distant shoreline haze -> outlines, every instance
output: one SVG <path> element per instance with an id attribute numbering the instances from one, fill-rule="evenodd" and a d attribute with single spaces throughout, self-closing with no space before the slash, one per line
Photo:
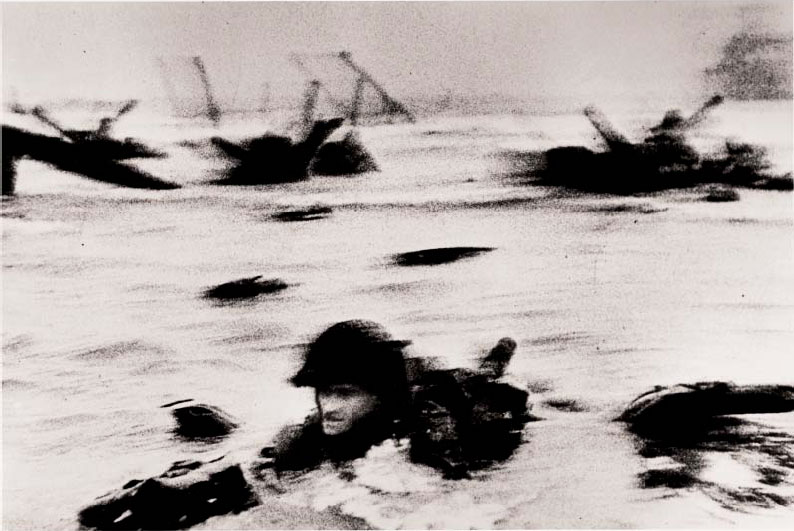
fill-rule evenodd
<path id="1" fill-rule="evenodd" d="M 398 100 L 436 110 L 446 108 L 473 113 L 484 107 L 512 111 L 516 102 L 535 101 L 540 109 L 564 109 L 605 101 L 642 101 L 661 106 L 692 102 L 716 91 L 739 99 L 791 97 L 792 2 L 679 2 L 403 2 L 117 3 L 3 3 L 3 99 L 27 105 L 78 98 L 120 101 L 132 98 L 148 101 L 177 96 L 197 101 L 203 96 L 187 57 L 202 56 L 220 107 L 230 109 L 259 109 L 268 106 L 298 105 L 312 74 L 298 69 L 290 57 L 295 51 L 310 56 L 346 51 Z M 351 83 L 340 96 L 341 78 L 327 80 L 337 97 L 350 98 Z M 739 90 L 747 78 L 761 80 L 756 91 Z M 320 76 L 335 76 L 323 66 Z"/>

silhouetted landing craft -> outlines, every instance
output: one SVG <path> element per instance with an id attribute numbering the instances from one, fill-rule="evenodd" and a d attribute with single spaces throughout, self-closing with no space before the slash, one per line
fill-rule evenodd
<path id="1" fill-rule="evenodd" d="M 49 164 L 60 170 L 81 175 L 94 180 L 125 187 L 160 190 L 179 188 L 179 185 L 161 180 L 139 169 L 121 163 L 98 152 L 95 147 L 89 144 L 72 143 L 62 139 L 33 133 L 12 126 L 2 125 L 3 169 L 2 183 L 4 195 L 12 195 L 15 190 L 16 163 L 20 158 L 26 157 Z"/>

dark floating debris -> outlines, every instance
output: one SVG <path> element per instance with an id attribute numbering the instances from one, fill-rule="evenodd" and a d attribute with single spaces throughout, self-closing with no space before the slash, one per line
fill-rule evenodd
<path id="1" fill-rule="evenodd" d="M 666 211 L 666 208 L 661 208 L 655 207 L 649 204 L 616 204 L 612 205 L 595 206 L 585 209 L 590 212 L 596 212 L 610 214 L 632 213 L 639 214 L 653 214 Z"/>
<path id="2" fill-rule="evenodd" d="M 716 188 L 709 191 L 702 199 L 707 202 L 734 202 L 740 200 L 740 195 L 736 190 L 728 188 Z"/>
<path id="3" fill-rule="evenodd" d="M 561 398 L 557 399 L 548 399 L 543 402 L 546 406 L 562 411 L 571 412 L 583 412 L 588 411 L 587 407 L 579 401 L 574 399 L 568 399 Z"/>
<path id="4" fill-rule="evenodd" d="M 92 504 L 79 511 L 78 520 L 83 528 L 109 530 L 143 530 L 184 529 L 204 521 L 213 516 L 240 512 L 254 506 L 259 505 L 260 501 L 246 480 L 239 465 L 229 465 L 220 458 L 212 461 L 177 461 L 161 475 L 144 480 L 131 480 L 122 487 L 99 498 Z"/>
<path id="5" fill-rule="evenodd" d="M 308 221 L 312 220 L 323 219 L 332 213 L 332 209 L 329 207 L 314 206 L 306 209 L 285 211 L 279 212 L 273 215 L 273 218 L 278 221 L 287 222 Z"/>
<path id="6" fill-rule="evenodd" d="M 226 436 L 239 426 L 227 413 L 216 407 L 200 403 L 173 408 L 171 412 L 177 422 L 174 432 L 181 437 L 188 438 L 214 438 Z M 168 407 L 188 402 L 192 400 L 180 400 L 160 407 Z"/>
<path id="7" fill-rule="evenodd" d="M 221 284 L 204 291 L 204 298 L 226 300 L 252 298 L 264 294 L 277 292 L 286 289 L 289 285 L 280 279 L 271 279 L 261 280 L 262 274 L 254 277 L 245 278 Z"/>
<path id="8" fill-rule="evenodd" d="M 449 247 L 445 248 L 435 248 L 397 254 L 392 257 L 395 264 L 403 266 L 432 265 L 438 265 L 453 262 L 462 259 L 471 257 L 494 250 L 496 248 L 488 247 Z"/>

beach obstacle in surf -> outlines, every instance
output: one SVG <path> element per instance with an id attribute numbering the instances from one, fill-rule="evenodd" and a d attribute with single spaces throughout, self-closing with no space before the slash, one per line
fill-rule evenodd
<path id="1" fill-rule="evenodd" d="M 776 413 L 794 411 L 794 386 L 780 385 L 738 385 L 728 382 L 700 382 L 692 384 L 680 384 L 672 386 L 659 386 L 637 397 L 616 420 L 627 423 L 632 431 L 640 433 L 655 433 L 665 434 L 671 431 L 683 431 L 697 426 L 706 420 L 714 417 L 743 414 Z"/>
<path id="2" fill-rule="evenodd" d="M 179 189 L 179 185 L 165 181 L 153 176 L 142 170 L 118 161 L 114 153 L 108 153 L 96 144 L 86 143 L 72 143 L 63 139 L 29 132 L 15 127 L 2 125 L 3 195 L 11 195 L 15 192 L 16 164 L 21 158 L 28 158 L 48 164 L 62 171 L 76 174 L 97 181 L 124 187 L 157 190 Z"/>
<path id="3" fill-rule="evenodd" d="M 678 111 L 669 111 L 659 125 L 650 128 L 648 136 L 642 142 L 632 142 L 614 128 L 603 114 L 593 107 L 586 108 L 584 113 L 607 146 L 606 151 L 595 151 L 582 146 L 560 146 L 541 152 L 529 152 L 520 157 L 513 153 L 505 154 L 511 167 L 510 175 L 530 178 L 530 183 L 563 187 L 586 192 L 624 195 L 694 187 L 710 184 L 718 184 L 755 189 L 792 190 L 794 186 L 791 174 L 779 175 L 771 173 L 772 166 L 763 147 L 747 143 L 727 140 L 719 151 L 701 155 L 686 141 L 685 133 L 703 120 L 709 111 L 723 102 L 722 96 L 714 96 L 686 120 Z"/>
<path id="4" fill-rule="evenodd" d="M 781 385 L 737 385 L 725 382 L 702 382 L 694 384 L 681 384 L 667 387 L 659 386 L 635 399 L 617 420 L 625 422 L 633 434 L 637 453 L 642 459 L 643 467 L 637 475 L 638 485 L 644 489 L 656 488 L 698 490 L 704 495 L 736 512 L 761 508 L 777 508 L 794 504 L 794 498 L 787 494 L 792 485 L 789 472 L 794 462 L 794 437 L 776 420 L 764 421 L 759 414 L 786 413 L 794 410 L 794 387 Z M 743 469 L 741 474 L 714 474 L 710 464 L 716 455 L 722 456 L 728 471 Z"/>
<path id="5" fill-rule="evenodd" d="M 318 150 L 311 164 L 310 171 L 313 175 L 325 175 L 329 176 L 342 175 L 351 175 L 379 171 L 379 168 L 373 157 L 364 147 L 355 133 L 351 130 L 342 140 L 326 142 Z"/>
<path id="6" fill-rule="evenodd" d="M 215 181 L 215 184 L 232 185 L 255 185 L 294 182 L 308 178 L 311 163 L 320 148 L 330 135 L 340 127 L 344 121 L 341 117 L 333 119 L 315 121 L 311 131 L 305 139 L 295 143 L 288 137 L 267 134 L 242 144 L 238 144 L 218 137 L 212 139 L 213 143 L 233 164 L 225 178 Z"/>

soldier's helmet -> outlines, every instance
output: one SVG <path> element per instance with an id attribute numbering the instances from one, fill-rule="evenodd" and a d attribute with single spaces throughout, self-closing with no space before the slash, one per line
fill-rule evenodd
<path id="1" fill-rule="evenodd" d="M 392 396 L 396 399 L 407 393 L 406 369 L 403 350 L 411 341 L 397 340 L 378 323 L 365 320 L 350 320 L 334 324 L 319 335 L 307 347 L 303 366 L 290 380 L 294 386 L 319 388 L 336 384 L 355 384 L 382 397 Z"/>

